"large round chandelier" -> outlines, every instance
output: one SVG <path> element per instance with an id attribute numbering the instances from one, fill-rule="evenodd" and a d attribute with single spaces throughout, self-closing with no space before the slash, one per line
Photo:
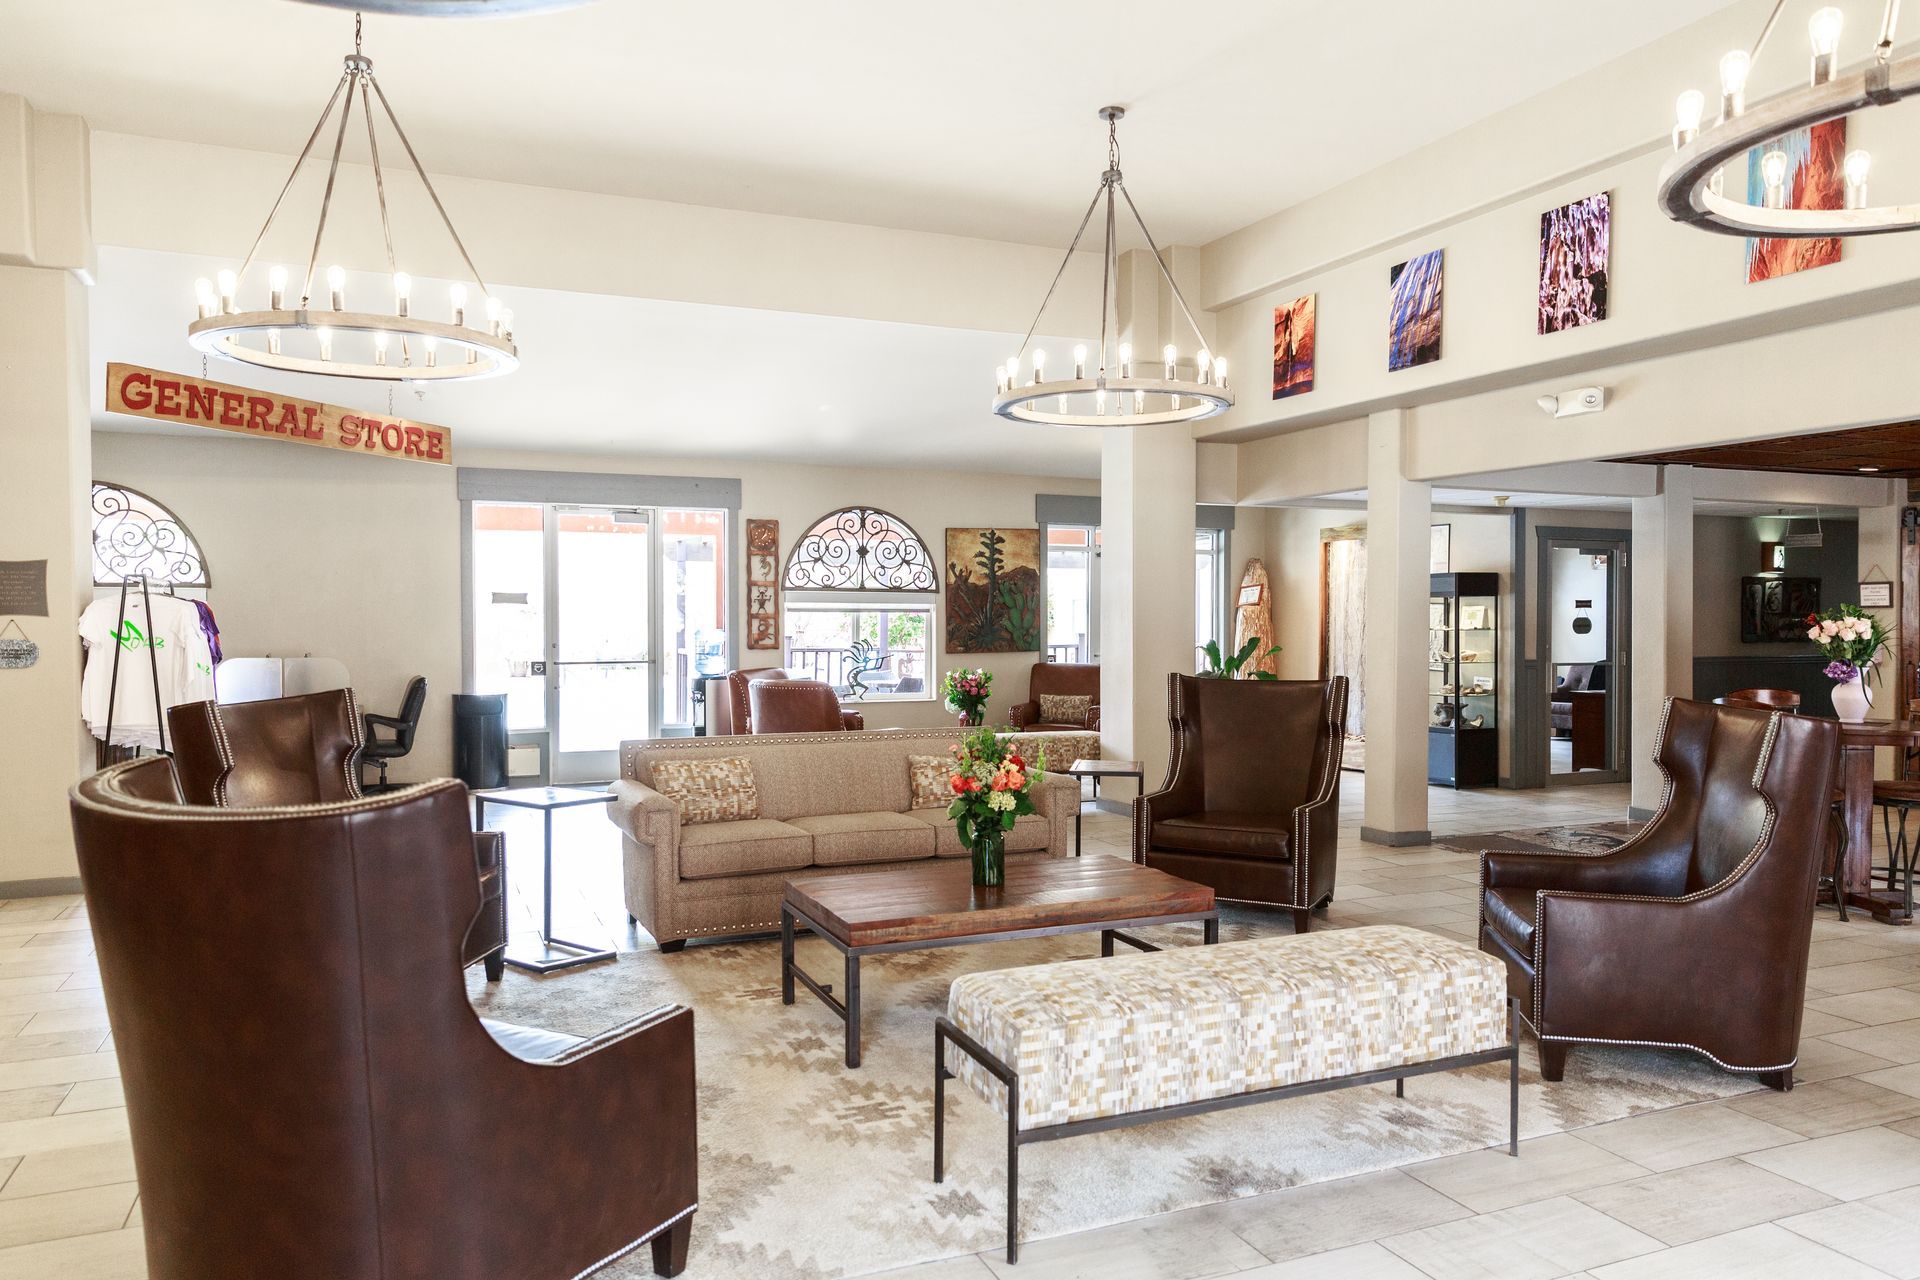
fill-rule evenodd
<path id="1" fill-rule="evenodd" d="M 345 58 L 343 73 L 238 271 L 225 270 L 196 282 L 197 317 L 188 327 L 189 343 L 204 353 L 276 370 L 385 381 L 456 381 L 511 372 L 518 364 L 511 311 L 490 293 L 374 75 L 372 61 L 361 52 L 361 21 L 356 15 L 354 52 Z M 374 112 L 376 102 L 423 186 L 478 289 L 484 328 L 469 323 L 469 290 L 461 281 L 450 285 L 446 321 L 415 315 L 412 280 L 396 263 Z M 364 122 L 392 287 L 391 310 L 348 308 L 345 270 L 333 265 L 316 279 L 344 144 L 357 97 Z M 340 116 L 333 130 L 331 160 L 305 267 L 293 296 L 287 266 L 275 264 L 265 269 L 265 309 L 241 310 L 241 300 L 262 243 L 296 178 L 338 107 Z M 316 283 L 324 283 L 326 307 L 314 306 Z"/>
<path id="2" fill-rule="evenodd" d="M 1221 414 L 1234 403 L 1227 389 L 1227 361 L 1211 357 L 1194 317 L 1122 179 L 1116 129 L 1125 109 L 1110 105 L 1098 113 L 1109 125 L 1108 161 L 1098 188 L 1017 354 L 997 371 L 993 412 L 1011 420 L 1072 427 L 1118 427 L 1188 422 Z M 1116 196 L 1126 204 L 1199 347 L 1192 366 L 1193 377 L 1187 377 L 1176 345 L 1165 345 L 1159 361 L 1135 362 L 1130 343 L 1109 344 L 1110 335 L 1117 337 L 1117 276 Z M 1029 364 L 1023 363 L 1041 320 L 1096 211 L 1104 203 L 1105 240 L 1102 267 L 1101 332 L 1092 365 L 1085 344 L 1072 349 L 1072 377 L 1049 377 L 1045 350 L 1033 349 Z"/>
<path id="3" fill-rule="evenodd" d="M 1748 77 L 1786 4 L 1777 0 L 1752 48 L 1729 51 L 1719 63 L 1721 96 L 1717 123 L 1703 127 L 1706 97 L 1696 89 L 1681 93 L 1677 102 L 1672 154 L 1659 174 L 1658 201 L 1669 218 L 1727 235 L 1796 238 L 1859 236 L 1920 229 L 1920 205 L 1867 205 L 1867 180 L 1872 158 L 1866 150 L 1854 149 L 1843 159 L 1844 207 L 1839 209 L 1789 208 L 1790 155 L 1777 143 L 1783 135 L 1872 107 L 1887 106 L 1920 92 L 1920 57 L 1891 58 L 1899 0 L 1887 0 L 1872 60 L 1860 71 L 1838 74 L 1842 12 L 1824 6 L 1811 15 L 1808 26 L 1811 51 L 1809 83 L 1749 109 L 1744 98 Z M 1754 148 L 1764 148 L 1760 165 L 1761 203 L 1727 194 L 1723 166 Z"/>

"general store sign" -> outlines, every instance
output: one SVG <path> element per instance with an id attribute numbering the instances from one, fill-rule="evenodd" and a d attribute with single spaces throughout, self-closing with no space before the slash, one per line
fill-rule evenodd
<path id="1" fill-rule="evenodd" d="M 133 365 L 109 363 L 107 373 L 106 410 L 111 412 L 350 452 L 451 465 L 451 430 L 400 418 L 380 417 L 344 407 L 281 396 L 252 389 Z"/>

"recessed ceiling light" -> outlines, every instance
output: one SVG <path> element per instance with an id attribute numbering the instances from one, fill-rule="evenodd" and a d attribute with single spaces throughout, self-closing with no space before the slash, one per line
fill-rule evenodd
<path id="1" fill-rule="evenodd" d="M 1861 466 L 1856 469 L 1863 473 L 1876 473 L 1882 469 L 1877 466 Z"/>

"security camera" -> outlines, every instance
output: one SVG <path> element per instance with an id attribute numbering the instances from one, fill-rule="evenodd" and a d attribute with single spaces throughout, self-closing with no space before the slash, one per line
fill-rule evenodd
<path id="1" fill-rule="evenodd" d="M 1562 418 L 1600 412 L 1605 408 L 1607 400 L 1607 387 L 1591 386 L 1574 389 L 1554 395 L 1544 395 L 1537 398 L 1536 403 L 1541 409 L 1557 418 Z"/>

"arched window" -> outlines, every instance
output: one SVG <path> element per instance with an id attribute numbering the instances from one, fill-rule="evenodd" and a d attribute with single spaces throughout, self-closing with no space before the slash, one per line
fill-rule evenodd
<path id="1" fill-rule="evenodd" d="M 782 581 L 788 591 L 936 593 L 940 582 L 936 564 L 924 542 L 904 520 L 878 508 L 855 506 L 835 511 L 815 522 L 792 546 Z"/>
<path id="2" fill-rule="evenodd" d="M 93 565 L 95 586 L 118 585 L 126 579 L 143 575 L 155 583 L 204 588 L 211 584 L 204 556 L 194 537 L 174 514 L 149 496 L 128 488 L 95 481 L 91 490 Z"/>

